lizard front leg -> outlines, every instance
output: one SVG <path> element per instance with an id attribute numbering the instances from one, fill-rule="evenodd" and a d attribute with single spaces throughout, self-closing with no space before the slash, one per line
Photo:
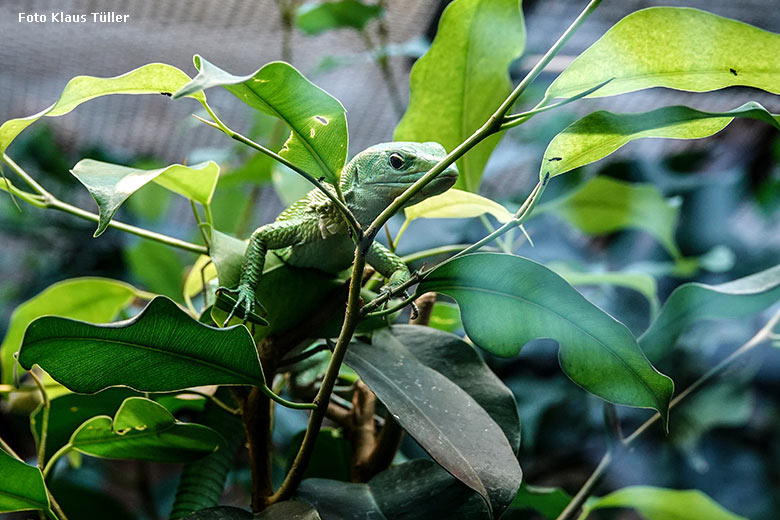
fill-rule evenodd
<path id="1" fill-rule="evenodd" d="M 379 273 L 389 280 L 383 291 L 388 291 L 398 287 L 408 280 L 411 275 L 409 270 L 404 261 L 397 255 L 378 242 L 373 242 L 367 253 L 367 262 Z"/>
<path id="2" fill-rule="evenodd" d="M 254 309 L 256 303 L 264 310 L 261 303 L 256 302 L 256 290 L 263 272 L 267 251 L 286 247 L 302 243 L 302 222 L 298 220 L 284 220 L 270 223 L 255 230 L 251 236 L 245 253 L 238 288 L 228 291 L 237 295 L 236 302 L 225 321 L 226 325 L 241 307 L 244 311 L 243 320 L 245 324 L 249 315 Z"/>

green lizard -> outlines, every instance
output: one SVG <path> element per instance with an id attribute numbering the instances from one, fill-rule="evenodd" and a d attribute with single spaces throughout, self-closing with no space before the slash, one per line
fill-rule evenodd
<path id="1" fill-rule="evenodd" d="M 329 273 L 338 273 L 349 267 L 353 260 L 354 247 L 347 222 L 334 203 L 318 189 L 313 189 L 307 195 L 284 210 L 275 221 L 256 229 L 252 234 L 245 254 L 238 288 L 223 291 L 236 295 L 236 302 L 225 323 L 240 309 L 244 311 L 244 323 L 257 304 L 263 311 L 262 303 L 256 301 L 255 292 L 263 270 L 267 250 L 273 250 L 283 260 L 294 266 L 316 268 Z M 393 142 L 375 145 L 356 155 L 343 169 L 340 180 L 340 187 L 347 206 L 363 228 L 367 227 L 392 201 L 422 176 L 447 154 L 439 143 Z M 365 259 L 374 269 L 390 281 L 382 290 L 391 290 L 409 279 L 410 273 L 404 261 L 378 242 L 373 242 Z M 458 170 L 454 164 L 443 171 L 405 204 L 413 205 L 429 197 L 442 193 L 454 185 L 458 176 Z M 327 189 L 335 192 L 334 188 L 326 184 Z"/>

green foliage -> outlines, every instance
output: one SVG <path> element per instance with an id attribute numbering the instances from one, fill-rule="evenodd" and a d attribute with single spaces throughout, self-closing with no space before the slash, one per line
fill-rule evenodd
<path id="1" fill-rule="evenodd" d="M 437 291 L 455 298 L 460 305 L 465 332 L 478 345 L 492 353 L 502 356 L 516 356 L 527 341 L 539 338 L 550 338 L 558 341 L 560 366 L 570 379 L 591 393 L 608 401 L 629 406 L 653 408 L 666 418 L 673 389 L 672 381 L 653 367 L 641 351 L 630 331 L 622 324 L 589 302 L 554 272 L 537 263 L 521 257 L 502 254 L 478 253 L 461 257 L 439 266 L 424 278 L 417 292 Z"/>
<path id="2" fill-rule="evenodd" d="M 148 183 L 153 181 L 166 188 L 204 205 L 209 205 L 215 189 L 219 173 L 219 167 L 215 162 L 211 161 L 190 167 L 176 164 L 163 168 L 148 170 L 127 167 L 88 159 L 84 159 L 75 165 L 71 172 L 89 191 L 95 200 L 100 210 L 100 220 L 94 236 L 98 236 L 106 230 L 110 221 L 122 203 L 136 191 Z"/>
<path id="3" fill-rule="evenodd" d="M 543 178 L 548 174 L 553 177 L 603 158 L 635 139 L 651 137 L 658 138 L 696 139 L 710 136 L 722 130 L 736 117 L 742 117 L 761 120 L 780 129 L 780 116 L 774 116 L 758 103 L 749 102 L 731 111 L 723 112 L 704 112 L 682 106 L 666 107 L 644 113 L 628 114 L 616 114 L 604 111 L 596 111 L 571 124 L 552 140 L 545 151 L 539 177 Z"/>
<path id="4" fill-rule="evenodd" d="M 634 486 L 621 489 L 603 497 L 590 499 L 585 505 L 581 519 L 585 520 L 591 511 L 599 509 L 619 507 L 636 509 L 648 520 L 698 520 L 702 519 L 715 520 L 746 520 L 742 517 L 734 514 L 724 509 L 705 494 L 696 490 L 683 491 L 645 486 Z"/>
<path id="5" fill-rule="evenodd" d="M 571 224 L 589 235 L 599 235 L 626 229 L 640 229 L 654 236 L 667 250 L 674 257 L 680 257 L 680 253 L 675 241 L 674 236 L 679 210 L 676 204 L 669 203 L 653 185 L 635 185 L 604 177 L 594 177 L 574 191 L 549 203 L 541 205 L 536 214 L 551 211 L 567 220 Z"/>
<path id="6" fill-rule="evenodd" d="M 345 110 L 340 102 L 305 78 L 297 69 L 284 62 L 269 63 L 253 74 L 239 77 L 228 73 L 196 55 L 194 61 L 199 73 L 192 81 L 174 94 L 174 98 L 190 95 L 215 86 L 221 86 L 252 108 L 281 119 L 290 129 L 291 133 L 279 154 L 316 178 L 323 177 L 332 184 L 337 184 L 340 173 L 346 162 L 348 137 Z"/>
<path id="7" fill-rule="evenodd" d="M 383 10 L 382 6 L 369 4 L 356 0 L 338 0 L 340 1 L 307 2 L 297 10 L 295 21 L 297 27 L 309 35 L 316 35 L 330 30 L 342 28 L 350 28 L 361 30 L 373 19 L 382 15 Z"/>
<path id="8" fill-rule="evenodd" d="M 552 520 L 558 517 L 571 500 L 571 496 L 559 488 L 555 488 L 532 486 L 523 483 L 510 507 L 513 509 L 529 509 L 534 510 L 542 514 L 547 520 Z"/>
<path id="9" fill-rule="evenodd" d="M 512 500 L 519 486 L 522 474 L 512 448 L 500 427 L 478 402 L 463 389 L 443 374 L 425 365 L 425 359 L 417 359 L 402 342 L 404 338 L 398 338 L 386 330 L 378 330 L 373 335 L 371 344 L 357 342 L 350 346 L 345 360 L 385 405 L 396 420 L 440 465 L 482 496 L 495 516 L 499 516 Z M 494 399 L 489 389 L 484 389 L 484 400 Z M 460 348 L 470 348 L 458 341 Z M 421 341 L 412 335 L 412 341 Z"/>
<path id="10" fill-rule="evenodd" d="M 208 455 L 225 442 L 214 430 L 198 424 L 190 424 L 179 422 L 162 406 L 148 399 L 137 397 L 130 397 L 123 402 L 113 419 L 107 416 L 100 415 L 92 418 L 82 424 L 71 436 L 68 447 L 84 454 L 101 458 L 143 460 L 166 462 L 185 462 Z"/>
<path id="11" fill-rule="evenodd" d="M 33 510 L 41 510 L 46 512 L 51 518 L 52 514 L 49 509 L 49 500 L 41 472 L 38 468 L 30 466 L 6 453 L 0 449 L 0 475 L 4 475 L 0 482 L 0 513 L 5 512 Z"/>
<path id="12" fill-rule="evenodd" d="M 19 357 L 20 364 L 28 370 L 36 363 L 56 380 L 71 390 L 82 393 L 93 393 L 114 385 L 124 385 L 142 392 L 160 392 L 178 390 L 196 386 L 217 384 L 238 385 L 263 385 L 265 381 L 253 341 L 246 328 L 236 327 L 222 330 L 202 324 L 190 317 L 166 297 L 157 297 L 136 317 L 121 324 L 96 325 L 59 317 L 43 317 L 33 322 L 27 329 Z"/>
<path id="13" fill-rule="evenodd" d="M 410 221 L 419 218 L 466 218 L 489 214 L 496 218 L 500 222 L 508 222 L 514 216 L 504 206 L 490 199 L 471 192 L 455 189 L 451 189 L 441 194 L 424 200 L 414 205 L 404 209 L 406 219 Z"/>
<path id="14" fill-rule="evenodd" d="M 525 44 L 525 26 L 519 0 L 455 0 L 444 10 L 435 39 L 429 51 L 415 63 L 411 73 L 409 106 L 394 134 L 394 139 L 401 141 L 437 141 L 450 152 L 479 128 L 508 95 L 512 88 L 507 68 L 523 51 Z M 457 162 L 460 174 L 456 187 L 476 193 L 486 163 L 499 139 L 497 135 L 485 140 L 467 155 Z"/>
<path id="15" fill-rule="evenodd" d="M 138 291 L 131 286 L 114 280 L 86 277 L 67 280 L 54 284 L 36 296 L 17 307 L 11 317 L 9 327 L 0 349 L 2 365 L 2 382 L 7 384 L 13 381 L 14 355 L 21 346 L 25 331 L 30 323 L 41 316 L 53 315 L 96 323 L 109 322 L 138 295 Z"/>
<path id="16" fill-rule="evenodd" d="M 546 94 L 547 98 L 568 97 L 606 80 L 613 80 L 591 96 L 598 97 L 618 94 L 653 87 L 663 87 L 699 92 L 714 90 L 730 86 L 748 86 L 762 89 L 776 94 L 780 93 L 780 65 L 774 57 L 780 53 L 780 35 L 761 30 L 740 22 L 695 9 L 668 7 L 657 7 L 638 11 L 625 17 L 580 56 L 552 83 Z"/>

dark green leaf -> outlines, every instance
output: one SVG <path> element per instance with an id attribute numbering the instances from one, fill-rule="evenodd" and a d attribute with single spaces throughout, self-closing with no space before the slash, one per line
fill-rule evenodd
<path id="1" fill-rule="evenodd" d="M 1 450 L 0 451 L 0 494 L 0 513 L 5 512 L 33 510 L 49 511 L 49 501 L 41 472 L 37 467 L 27 465 Z"/>
<path id="2" fill-rule="evenodd" d="M 780 116 L 774 116 L 757 102 L 749 102 L 733 110 L 725 112 L 704 112 L 682 106 L 663 107 L 649 112 L 641 113 L 617 114 L 605 111 L 594 112 L 571 124 L 554 138 L 546 149 L 540 172 L 540 178 L 544 178 L 548 174 L 553 177 L 598 160 L 609 155 L 635 139 L 650 138 L 696 139 L 711 136 L 724 128 L 736 117 L 741 117 L 761 120 L 780 129 Z"/>
<path id="3" fill-rule="evenodd" d="M 746 520 L 745 518 L 734 514 L 724 509 L 709 497 L 700 491 L 696 490 L 680 490 L 668 489 L 646 486 L 632 486 L 623 488 L 603 497 L 589 499 L 583 507 L 585 517 L 592 510 L 617 507 L 624 508 L 633 508 L 637 510 L 648 520 Z"/>
<path id="4" fill-rule="evenodd" d="M 351 481 L 351 444 L 338 429 L 323 427 L 317 435 L 312 455 L 304 473 L 304 478 L 329 478 L 334 480 Z M 290 447 L 288 451 L 288 470 L 300 447 L 305 431 L 301 431 L 290 440 Z"/>
<path id="5" fill-rule="evenodd" d="M 76 164 L 71 172 L 89 191 L 98 205 L 100 217 L 98 227 L 94 235 L 96 237 L 103 233 L 121 204 L 136 191 L 148 183 L 153 181 L 172 191 L 205 205 L 209 204 L 217 183 L 220 168 L 213 160 L 190 167 L 177 164 L 157 169 L 148 170 L 133 168 L 84 158 Z"/>
<path id="6" fill-rule="evenodd" d="M 89 278 L 85 277 L 61 281 L 50 286 L 39 294 L 17 307 L 11 316 L 9 327 L 0 349 L 2 365 L 2 382 L 10 385 L 13 381 L 13 356 L 21 346 L 25 330 L 32 321 L 42 316 L 53 315 L 99 323 L 110 321 L 137 296 L 138 292 L 134 287 L 118 281 L 102 278 Z"/>
<path id="7" fill-rule="evenodd" d="M 432 270 L 418 287 L 418 293 L 437 291 L 455 298 L 459 304 L 466 333 L 479 346 L 499 356 L 516 356 L 527 341 L 539 338 L 551 338 L 559 343 L 559 363 L 571 380 L 596 396 L 614 403 L 655 409 L 665 417 L 673 390 L 673 382 L 653 367 L 639 348 L 631 332 L 622 324 L 589 302 L 553 271 L 533 261 L 513 255 L 486 253 L 477 253 L 458 258 Z"/>
<path id="8" fill-rule="evenodd" d="M 442 15 L 436 36 L 430 49 L 413 67 L 410 80 L 411 97 L 408 109 L 395 131 L 394 139 L 398 141 L 437 141 L 450 152 L 484 124 L 511 91 L 512 87 L 507 68 L 522 53 L 525 43 L 525 26 L 519 0 L 456 0 L 447 7 Z M 501 136 L 495 135 L 483 141 L 457 162 L 460 174 L 456 187 L 473 192 L 477 192 L 484 167 Z"/>
<path id="9" fill-rule="evenodd" d="M 113 420 L 107 416 L 97 416 L 83 423 L 73 434 L 69 442 L 73 449 L 85 454 L 103 458 L 141 460 L 164 462 L 186 462 L 203 457 L 215 451 L 224 441 L 218 433 L 206 426 L 179 422 L 162 406 L 148 399 L 137 397 L 130 397 L 123 402 Z"/>
<path id="10" fill-rule="evenodd" d="M 637 11 L 623 18 L 601 38 L 583 53 L 552 83 L 546 94 L 548 98 L 569 97 L 612 78 L 610 83 L 595 92 L 592 97 L 608 96 L 653 87 L 666 87 L 680 90 L 702 92 L 738 85 L 753 87 L 780 94 L 780 63 L 776 58 L 780 53 L 780 36 L 740 22 L 695 9 L 668 7 L 657 7 Z"/>
<path id="11" fill-rule="evenodd" d="M 512 393 L 484 362 L 473 347 L 457 336 L 427 327 L 411 325 L 398 325 L 391 328 L 392 335 L 404 346 L 424 365 L 435 370 L 457 385 L 474 399 L 493 419 L 501 427 L 513 450 L 517 452 L 520 446 L 520 424 L 516 401 Z"/>
<path id="12" fill-rule="evenodd" d="M 556 519 L 569 503 L 572 497 L 560 488 L 530 486 L 524 483 L 518 492 L 510 507 L 513 509 L 532 509 L 542 514 L 546 519 L 551 520 Z"/>
<path id="13" fill-rule="evenodd" d="M 780 265 L 752 275 L 719 285 L 709 285 L 698 283 L 687 283 L 675 289 L 663 305 L 657 318 L 639 339 L 639 344 L 651 359 L 658 359 L 670 350 L 678 338 L 687 327 L 697 321 L 702 319 L 737 318 L 754 314 L 780 301 Z"/>
<path id="14" fill-rule="evenodd" d="M 137 394 L 129 389 L 121 388 L 110 388 L 93 395 L 75 394 L 70 393 L 51 400 L 44 460 L 47 461 L 58 449 L 67 444 L 72 434 L 83 422 L 97 415 L 114 415 L 119 407 L 125 399 Z M 30 417 L 31 428 L 37 443 L 41 437 L 43 407 L 39 406 Z"/>
<path id="15" fill-rule="evenodd" d="M 442 374 L 424 365 L 397 339 L 389 331 L 380 329 L 372 335 L 372 344 L 354 342 L 348 350 L 345 361 L 363 380 L 384 404 L 399 423 L 441 466 L 484 498 L 496 517 L 500 515 L 514 497 L 521 481 L 522 473 L 512 448 L 502 430 L 484 409 L 466 392 Z"/>
<path id="16" fill-rule="evenodd" d="M 323 520 L 352 520 L 381 519 L 426 520 L 436 519 L 459 520 L 475 520 L 488 517 L 485 505 L 478 495 L 462 484 L 430 460 L 415 460 L 391 468 L 377 475 L 366 484 L 348 483 L 323 479 L 306 479 L 296 491 L 299 497 L 314 505 Z"/>
<path id="17" fill-rule="evenodd" d="M 144 392 L 164 392 L 205 385 L 225 384 L 230 385 L 264 385 L 264 378 L 254 343 L 247 329 L 243 326 L 219 329 L 202 324 L 190 317 L 166 297 L 157 297 L 136 317 L 128 321 L 107 325 L 97 325 L 56 317 L 42 317 L 28 327 L 19 357 L 20 364 L 28 369 L 34 364 L 38 364 L 56 380 L 74 392 L 93 393 L 111 386 L 122 385 Z"/>
<path id="18" fill-rule="evenodd" d="M 200 73 L 192 81 L 174 94 L 174 98 L 192 94 L 216 86 L 222 86 L 251 107 L 278 118 L 290 127 L 292 133 L 279 153 L 284 157 L 316 178 L 323 176 L 332 184 L 338 183 L 340 173 L 346 162 L 348 137 L 345 110 L 339 101 L 306 79 L 298 70 L 285 62 L 271 62 L 251 75 L 239 77 L 228 73 L 196 55 L 193 60 Z"/>
<path id="19" fill-rule="evenodd" d="M 571 193 L 538 207 L 537 212 L 551 211 L 564 218 L 575 227 L 590 235 L 598 235 L 628 229 L 639 229 L 647 232 L 656 238 L 673 257 L 680 257 L 680 253 L 674 239 L 674 234 L 679 212 L 677 205 L 671 203 L 653 186 L 632 184 L 605 177 L 594 177 Z"/>
<path id="20" fill-rule="evenodd" d="M 338 0 L 340 1 L 308 2 L 300 7 L 297 12 L 295 22 L 298 28 L 309 35 L 316 35 L 329 30 L 344 28 L 351 28 L 359 30 L 364 30 L 366 24 L 383 13 L 383 8 L 378 5 L 369 5 L 357 0 Z"/>
<path id="21" fill-rule="evenodd" d="M 234 507 L 226 506 L 218 506 L 197 511 L 184 517 L 185 520 L 251 520 L 255 519 L 251 512 Z"/>
<path id="22" fill-rule="evenodd" d="M 157 294 L 164 295 L 177 301 L 181 301 L 184 266 L 178 255 L 170 246 L 149 240 L 140 240 L 135 245 L 124 249 L 124 256 L 130 271 L 137 281 L 141 282 L 142 287 Z"/>

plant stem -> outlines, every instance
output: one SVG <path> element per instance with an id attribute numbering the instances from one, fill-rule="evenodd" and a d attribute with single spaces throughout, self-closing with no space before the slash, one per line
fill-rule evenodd
<path id="1" fill-rule="evenodd" d="M 10 446 L 1 436 L 0 439 L 0 449 L 1 449 L 10 455 L 19 460 L 23 462 L 23 460 Z"/>
<path id="2" fill-rule="evenodd" d="M 55 452 L 46 464 L 42 472 L 44 481 L 58 460 L 69 451 L 72 449 L 72 444 L 68 443 Z"/>
<path id="3" fill-rule="evenodd" d="M 780 310 L 778 310 L 762 328 L 750 339 L 731 354 L 699 378 L 671 401 L 669 405 L 669 411 L 705 384 L 722 372 L 741 356 L 767 341 L 771 340 L 772 330 L 780 321 Z M 556 520 L 567 520 L 572 519 L 590 495 L 598 482 L 609 466 L 612 460 L 611 452 L 607 452 L 602 458 L 597 467 Z M 661 419 L 660 413 L 656 413 L 623 440 L 626 447 L 632 443 L 652 426 Z"/>
<path id="4" fill-rule="evenodd" d="M 7 155 L 3 153 L 3 160 L 6 164 L 41 196 L 40 206 L 25 199 L 24 200 L 38 207 L 58 210 L 94 222 L 99 222 L 99 216 L 95 214 L 59 200 L 41 186 L 25 171 Z M 208 254 L 205 246 L 188 242 L 172 237 L 123 223 L 116 220 L 110 220 L 109 226 L 141 237 L 192 252 L 202 254 Z"/>
<path id="5" fill-rule="evenodd" d="M 50 402 L 44 386 L 40 378 L 36 375 L 34 370 L 30 370 L 29 374 L 33 379 L 41 394 L 43 408 L 42 413 L 41 435 L 38 444 L 37 467 L 43 471 L 46 448 L 48 425 L 50 413 Z"/>
<path id="6" fill-rule="evenodd" d="M 341 331 L 333 352 L 321 385 L 313 402 L 318 406 L 312 411 L 302 443 L 289 471 L 280 487 L 267 501 L 268 505 L 289 499 L 303 478 L 303 473 L 309 461 L 313 451 L 315 441 L 320 429 L 328 407 L 328 403 L 349 343 L 360 319 L 360 292 L 365 264 L 365 257 L 360 247 L 356 247 L 353 270 L 351 278 L 345 318 L 343 322 Z"/>

